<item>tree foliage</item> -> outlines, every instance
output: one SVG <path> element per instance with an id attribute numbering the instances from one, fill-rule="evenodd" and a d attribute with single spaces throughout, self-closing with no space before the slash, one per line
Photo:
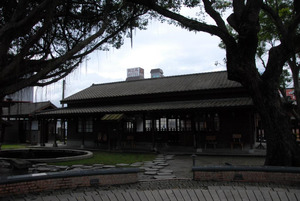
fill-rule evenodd
<path id="1" fill-rule="evenodd" d="M 267 141 L 267 155 L 265 164 L 268 165 L 300 166 L 300 150 L 291 132 L 291 122 L 290 120 L 291 108 L 287 102 L 280 97 L 279 90 L 284 64 L 300 52 L 300 35 L 298 30 L 300 22 L 300 4 L 298 0 L 235 0 L 230 1 L 212 0 L 178 0 L 172 1 L 150 0 L 126 0 L 131 2 L 145 6 L 151 9 L 161 15 L 178 23 L 184 28 L 199 32 L 205 32 L 220 38 L 224 44 L 226 52 L 226 65 L 229 79 L 239 82 L 248 90 L 259 113 L 263 122 Z M 258 71 L 257 64 L 257 53 L 260 48 L 266 48 L 260 41 L 274 40 L 277 40 L 272 46 L 265 50 L 261 51 L 267 54 L 265 65 L 265 69 L 262 73 Z M 180 13 L 180 8 L 185 5 L 196 8 L 211 19 L 212 23 L 200 19 L 187 17 Z M 224 11 L 231 13 L 225 21 L 223 15 Z M 264 14 L 265 18 L 261 18 L 262 11 Z M 268 23 L 268 27 L 263 25 Z M 265 39 L 261 39 L 264 35 Z"/>
<path id="2" fill-rule="evenodd" d="M 44 86 L 52 83 L 66 76 L 78 66 L 88 54 L 95 50 L 106 50 L 110 47 L 118 48 L 122 45 L 124 37 L 129 35 L 132 28 L 144 28 L 147 23 L 147 21 L 139 16 L 146 14 L 147 10 L 118 0 L 113 1 L 107 0 L 0 0 L 0 98 L 17 91 L 28 86 Z"/>

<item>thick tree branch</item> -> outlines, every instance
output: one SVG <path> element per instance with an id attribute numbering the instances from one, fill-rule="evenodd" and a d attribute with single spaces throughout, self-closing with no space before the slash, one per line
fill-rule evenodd
<path id="1" fill-rule="evenodd" d="M 44 86 L 48 84 L 53 83 L 58 80 L 63 76 L 65 76 L 78 66 L 84 57 L 104 44 L 115 38 L 118 34 L 126 29 L 129 25 L 131 21 L 139 17 L 145 13 L 133 11 L 125 21 L 119 26 L 117 26 L 115 30 L 110 30 L 107 34 L 107 30 L 111 21 L 109 17 L 105 17 L 108 22 L 102 21 L 102 25 L 100 29 L 95 33 L 83 40 L 78 42 L 77 44 L 60 56 L 45 60 L 23 60 L 21 55 L 19 60 L 14 59 L 10 66 L 11 70 L 15 64 L 15 70 L 22 62 L 22 67 L 19 72 L 7 73 L 6 75 L 2 72 L 0 75 L 2 86 L 4 86 L 4 83 L 10 85 L 10 87 L 6 87 L 4 88 L 0 87 L 0 91 L 5 94 L 9 94 L 16 90 L 28 85 L 33 86 Z M 28 78 L 24 81 L 24 76 Z M 74 60 L 75 64 L 71 64 Z M 102 38 L 99 42 L 99 38 Z"/>
<path id="2" fill-rule="evenodd" d="M 30 14 L 21 18 L 20 13 L 24 14 L 22 13 L 24 12 L 20 12 L 19 9 L 16 10 L 13 17 L 10 22 L 8 22 L 5 26 L 0 29 L 0 38 L 3 40 L 7 40 L 11 41 L 14 38 L 21 36 L 37 23 L 42 17 L 47 15 L 47 13 L 45 9 L 47 10 L 52 8 L 53 7 L 48 5 L 53 4 L 57 4 L 57 0 L 44 0 L 41 4 L 34 9 Z M 18 8 L 22 9 L 21 8 L 20 5 Z"/>
<path id="3" fill-rule="evenodd" d="M 220 15 L 216 10 L 212 8 L 212 4 L 211 1 L 207 0 L 203 0 L 204 6 L 205 6 L 205 10 L 214 20 L 219 28 L 223 30 L 224 32 L 228 32 L 227 28 L 224 21 Z"/>
<path id="4" fill-rule="evenodd" d="M 179 14 L 175 13 L 156 4 L 155 5 L 155 1 L 149 0 L 128 0 L 126 1 L 142 5 L 147 7 L 168 18 L 172 19 L 178 22 L 184 27 L 189 30 L 204 32 L 220 37 L 226 45 L 234 45 L 235 41 L 233 37 L 228 33 L 227 28 L 225 32 L 224 29 L 214 25 L 210 25 L 194 20 L 190 19 Z M 219 20 L 217 16 L 216 17 L 214 12 L 210 13 L 215 17 L 218 22 L 218 23 L 222 24 Z"/>

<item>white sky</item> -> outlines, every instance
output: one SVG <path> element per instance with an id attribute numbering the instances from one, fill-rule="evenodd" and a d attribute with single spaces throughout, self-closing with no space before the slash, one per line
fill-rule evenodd
<path id="1" fill-rule="evenodd" d="M 147 30 L 136 30 L 134 34 L 133 43 L 133 48 L 131 48 L 130 38 L 125 39 L 124 45 L 119 49 L 112 49 L 107 52 L 98 51 L 91 54 L 88 59 L 78 68 L 66 78 L 66 83 L 65 98 L 90 86 L 94 83 L 106 83 L 125 80 L 127 75 L 127 68 L 142 67 L 145 71 L 145 78 L 150 78 L 150 70 L 156 68 L 161 68 L 166 76 L 179 75 L 224 70 L 226 69 L 223 61 L 226 52 L 217 46 L 220 42 L 219 38 L 203 33 L 190 32 L 174 25 L 163 24 L 159 22 L 154 21 L 149 23 Z M 36 88 L 34 101 L 47 101 L 49 100 L 60 108 L 60 101 L 62 98 L 62 81 L 43 88 Z M 221 63 L 216 66 L 215 62 Z"/>

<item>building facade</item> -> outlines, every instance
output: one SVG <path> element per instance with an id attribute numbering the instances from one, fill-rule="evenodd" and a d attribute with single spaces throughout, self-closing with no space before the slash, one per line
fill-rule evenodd
<path id="1" fill-rule="evenodd" d="M 252 148 L 256 142 L 257 124 L 252 100 L 247 92 L 239 83 L 228 80 L 226 71 L 215 72 L 135 80 L 102 84 L 94 84 L 90 87 L 62 100 L 68 107 L 44 112 L 38 115 L 42 120 L 53 119 L 62 119 L 68 122 L 68 136 L 67 145 L 77 147 L 97 147 L 106 149 L 142 149 L 153 150 L 177 147 L 185 147 L 194 149 L 215 148 L 230 148 L 233 144 L 233 137 L 236 133 L 240 137 L 238 141 L 242 148 L 246 147 Z"/>
<path id="2" fill-rule="evenodd" d="M 2 141 L 5 143 L 23 143 L 38 144 L 40 141 L 41 126 L 40 123 L 36 117 L 35 114 L 40 112 L 58 108 L 49 101 L 45 102 L 37 102 L 35 103 L 29 102 L 9 101 L 11 100 L 2 102 L 4 106 L 2 109 L 2 120 L 7 122 L 8 124 L 4 130 L 3 128 L 4 133 Z M 47 132 L 55 128 L 55 124 L 56 123 L 52 122 L 47 124 Z M 47 138 L 51 135 L 46 134 Z"/>

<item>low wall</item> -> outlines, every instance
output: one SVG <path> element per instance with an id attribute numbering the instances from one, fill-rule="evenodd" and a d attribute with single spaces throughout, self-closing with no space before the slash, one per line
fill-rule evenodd
<path id="1" fill-rule="evenodd" d="M 137 174 L 140 170 L 136 168 L 117 168 L 115 169 L 92 170 L 72 171 L 67 171 L 51 173 L 43 173 L 23 175 L 10 176 L 5 178 L 0 178 L 0 197 L 15 194 L 25 194 L 34 192 L 38 192 L 51 190 L 71 188 L 81 187 L 96 186 L 105 186 L 109 185 L 122 184 L 135 183 L 139 180 Z"/>
<path id="2" fill-rule="evenodd" d="M 266 166 L 205 166 L 203 167 L 192 167 L 193 173 L 193 179 L 200 181 L 225 181 L 248 182 L 256 182 L 275 183 L 295 185 L 300 185 L 300 168 L 294 167 L 288 167 Z"/>

